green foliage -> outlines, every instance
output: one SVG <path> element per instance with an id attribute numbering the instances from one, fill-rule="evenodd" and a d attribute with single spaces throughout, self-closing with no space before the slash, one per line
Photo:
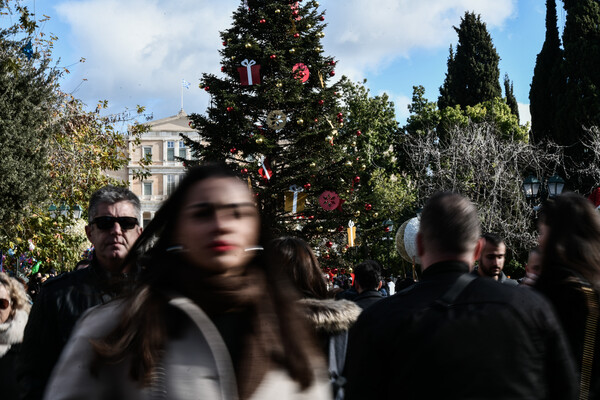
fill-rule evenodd
<path id="1" fill-rule="evenodd" d="M 529 124 L 520 125 L 517 115 L 513 114 L 508 104 L 501 98 L 495 98 L 472 106 L 468 106 L 463 109 L 458 105 L 447 107 L 441 110 L 437 109 L 435 103 L 429 101 L 424 97 L 425 92 L 422 86 L 414 86 L 413 91 L 413 103 L 408 107 L 411 112 L 407 124 L 403 128 L 405 133 L 409 135 L 423 135 L 431 131 L 436 131 L 439 139 L 443 142 L 447 139 L 447 133 L 455 127 L 467 128 L 471 123 L 481 123 L 486 122 L 494 125 L 499 138 L 505 140 L 516 140 L 524 142 L 528 141 Z"/>
<path id="2" fill-rule="evenodd" d="M 212 95 L 212 105 L 204 115 L 194 113 L 190 117 L 203 138 L 200 143 L 186 140 L 197 160 L 225 160 L 236 166 L 255 191 L 262 214 L 274 235 L 295 235 L 308 240 L 326 266 L 348 266 L 367 256 L 378 256 L 369 252 L 370 244 L 382 238 L 382 221 L 393 217 L 398 207 L 390 209 L 384 199 L 374 195 L 372 185 L 385 182 L 399 197 L 408 196 L 402 204 L 410 204 L 410 195 L 404 191 L 408 185 L 399 177 L 397 183 L 388 182 L 395 169 L 393 146 L 398 129 L 393 106 L 386 95 L 372 97 L 366 87 L 344 80 L 330 85 L 336 63 L 332 57 L 325 56 L 321 47 L 325 16 L 314 1 L 299 3 L 296 16 L 288 1 L 255 2 L 249 4 L 250 10 L 242 5 L 233 13 L 233 27 L 221 33 L 224 46 L 220 52 L 223 75 L 204 74 L 200 85 Z M 260 82 L 247 86 L 241 85 L 239 71 L 243 60 L 254 60 L 260 67 Z M 284 198 L 293 199 L 291 185 L 296 185 L 308 195 L 303 212 L 293 214 L 284 208 Z M 319 205 L 319 197 L 326 191 L 335 192 L 343 201 L 335 210 L 326 210 Z M 347 249 L 347 229 L 350 219 L 356 224 L 359 249 Z M 276 127 L 270 123 L 269 115 L 276 110 L 283 112 L 285 126 Z M 310 75 L 304 83 L 292 68 L 299 63 L 307 65 Z M 269 180 L 259 174 L 262 164 L 261 160 L 265 160 L 272 173 Z"/>
<path id="3" fill-rule="evenodd" d="M 462 19 L 459 28 L 453 27 L 459 36 L 455 54 L 450 47 L 450 54 L 448 60 L 448 69 L 444 83 L 440 90 L 440 96 L 438 100 L 439 109 L 459 105 L 463 108 L 481 103 L 501 96 L 501 88 L 499 82 L 499 58 L 485 23 L 481 21 L 480 16 L 467 11 Z"/>
<path id="4" fill-rule="evenodd" d="M 504 81 L 505 95 L 505 99 L 506 103 L 509 107 L 512 114 L 517 117 L 517 122 L 519 122 L 519 118 L 518 103 L 514 94 L 514 89 L 513 84 L 510 80 L 508 74 L 505 74 Z"/>

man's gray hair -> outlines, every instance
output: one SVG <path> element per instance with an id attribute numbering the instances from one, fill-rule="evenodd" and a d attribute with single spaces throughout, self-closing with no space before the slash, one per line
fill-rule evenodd
<path id="1" fill-rule="evenodd" d="M 428 200 L 421 215 L 420 224 L 420 232 L 424 242 L 437 251 L 454 254 L 461 254 L 474 248 L 481 234 L 480 222 L 475 205 L 468 199 L 458 194 L 449 192 L 438 192 Z"/>
<path id="2" fill-rule="evenodd" d="M 141 204 L 139 198 L 132 192 L 128 189 L 123 187 L 119 187 L 111 185 L 107 185 L 93 193 L 90 199 L 88 211 L 88 222 L 91 223 L 96 216 L 99 205 L 103 203 L 112 204 L 123 201 L 129 201 L 134 208 L 136 213 L 135 217 L 138 218 L 141 211 Z"/>

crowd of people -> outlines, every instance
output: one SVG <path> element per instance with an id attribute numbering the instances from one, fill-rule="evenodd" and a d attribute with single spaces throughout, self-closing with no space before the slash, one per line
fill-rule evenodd
<path id="1" fill-rule="evenodd" d="M 600 289 L 600 215 L 589 200 L 570 192 L 546 204 L 540 214 L 539 246 L 531 251 L 524 278 L 518 282 L 502 272 L 507 250 L 502 237 L 482 232 L 476 206 L 463 195 L 440 192 L 429 199 L 422 212 L 416 246 L 422 269 L 418 281 L 384 278 L 378 261 L 368 259 L 354 266 L 351 276 L 340 277 L 332 287 L 309 244 L 297 237 L 270 237 L 247 185 L 225 166 L 212 164 L 191 168 L 145 229 L 139 225 L 140 201 L 130 190 L 107 185 L 90 197 L 86 235 L 95 248 L 90 261 L 35 288 L 36 299 L 29 298 L 22 283 L 0 272 L 0 391 L 3 399 L 425 399 L 600 399 L 599 297 Z"/>

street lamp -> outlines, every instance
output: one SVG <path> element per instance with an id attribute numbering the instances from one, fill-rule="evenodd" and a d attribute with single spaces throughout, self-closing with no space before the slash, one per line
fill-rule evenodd
<path id="1" fill-rule="evenodd" d="M 550 177 L 547 182 L 549 198 L 553 198 L 561 194 L 563 190 L 565 182 L 560 176 L 556 175 Z"/>
<path id="2" fill-rule="evenodd" d="M 382 223 L 385 234 L 382 240 L 393 240 L 391 236 L 391 232 L 393 232 L 394 223 L 391 219 L 387 219 Z"/>
<path id="3" fill-rule="evenodd" d="M 525 197 L 532 202 L 538 197 L 542 201 L 548 199 L 552 199 L 561 194 L 564 188 L 565 182 L 559 175 L 555 175 L 545 180 L 545 186 L 542 182 L 544 179 L 543 177 L 541 182 L 536 176 L 531 175 L 526 178 L 523 181 L 522 187 Z M 534 210 L 538 211 L 541 205 L 534 206 Z"/>
<path id="4" fill-rule="evenodd" d="M 524 179 L 523 184 L 523 190 L 526 198 L 528 199 L 532 199 L 538 196 L 539 188 L 540 190 L 541 183 L 535 176 L 531 175 Z"/>

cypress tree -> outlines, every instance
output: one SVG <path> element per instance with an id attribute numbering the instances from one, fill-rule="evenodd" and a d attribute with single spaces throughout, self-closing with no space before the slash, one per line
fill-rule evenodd
<path id="1" fill-rule="evenodd" d="M 499 66 L 500 57 L 497 53 L 485 23 L 481 21 L 480 16 L 473 13 L 467 12 L 461 22 L 459 28 L 453 27 L 458 35 L 458 42 L 454 55 L 451 48 L 448 63 L 448 71 L 443 85 L 440 89 L 440 96 L 438 100 L 438 108 L 443 109 L 450 106 L 460 105 L 461 107 L 472 106 L 501 96 L 502 92 L 499 80 L 500 75 Z"/>
<path id="2" fill-rule="evenodd" d="M 514 95 L 514 91 L 513 84 L 510 80 L 508 74 L 505 74 L 504 81 L 504 87 L 505 91 L 506 103 L 509 107 L 511 111 L 511 113 L 517 117 L 517 122 L 519 119 L 518 103 Z"/>
<path id="3" fill-rule="evenodd" d="M 600 62 L 600 3 L 596 0 L 565 0 L 564 5 L 567 15 L 563 36 L 564 50 L 564 71 L 566 82 L 564 93 L 559 100 L 559 119 L 557 123 L 559 130 L 559 143 L 569 146 L 566 151 L 569 163 L 582 163 L 584 168 L 591 158 L 591 154 L 586 149 L 581 140 L 587 127 L 600 126 L 600 70 L 598 66 Z M 575 176 L 571 184 L 576 188 L 584 192 L 597 185 L 597 182 L 584 182 L 583 178 Z"/>
<path id="4" fill-rule="evenodd" d="M 548 139 L 558 142 L 562 142 L 557 126 L 558 106 L 559 97 L 564 90 L 564 79 L 561 73 L 561 68 L 563 57 L 557 24 L 556 0 L 546 0 L 547 11 L 546 16 L 546 31 L 545 40 L 541 50 L 537 57 L 529 95 L 531 119 L 532 123 L 530 137 L 531 143 L 538 143 Z"/>

